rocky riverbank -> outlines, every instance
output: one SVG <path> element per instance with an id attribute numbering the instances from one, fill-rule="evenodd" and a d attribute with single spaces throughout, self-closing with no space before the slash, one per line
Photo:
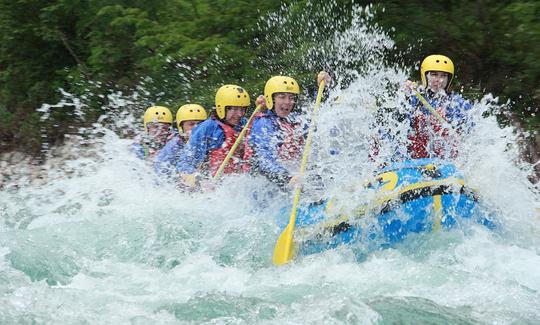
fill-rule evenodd
<path id="1" fill-rule="evenodd" d="M 39 186 L 45 184 L 51 180 L 80 175 L 88 170 L 84 168 L 80 168 L 102 159 L 98 153 L 98 147 L 96 141 L 90 142 L 78 136 L 67 136 L 63 145 L 52 148 L 44 157 L 40 158 L 28 154 L 15 151 L 0 154 L 0 189 L 13 188 L 18 188 L 24 186 Z M 87 161 L 81 161 L 81 158 L 87 158 Z"/>

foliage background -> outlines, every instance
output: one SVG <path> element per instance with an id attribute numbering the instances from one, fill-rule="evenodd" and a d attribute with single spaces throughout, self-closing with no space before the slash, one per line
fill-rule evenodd
<path id="1" fill-rule="evenodd" d="M 264 82 L 271 74 L 286 73 L 297 76 L 303 84 L 310 84 L 319 68 L 332 69 L 331 62 L 320 61 L 309 65 L 302 59 L 304 48 L 322 41 L 334 29 L 342 28 L 350 18 L 353 5 L 367 6 L 371 2 L 336 0 L 330 5 L 323 1 L 227 0 L 174 0 L 152 1 L 123 0 L 59 0 L 53 1 L 31 0 L 0 0 L 0 152 L 19 150 L 40 156 L 46 146 L 61 143 L 65 135 L 96 122 L 111 98 L 106 95 L 120 92 L 124 94 L 143 93 L 132 108 L 140 113 L 145 105 L 158 104 L 176 108 L 187 101 L 203 103 L 209 109 L 216 88 L 223 83 L 238 83 L 254 93 L 260 93 Z M 540 145 L 538 108 L 540 103 L 540 1 L 390 1 L 373 3 L 376 14 L 372 20 L 394 37 L 396 44 L 392 60 L 411 67 L 411 77 L 417 79 L 417 68 L 422 58 L 431 53 L 444 53 L 454 59 L 457 67 L 457 86 L 463 89 L 466 96 L 477 98 L 489 91 L 510 103 L 500 113 L 501 123 L 511 123 L 529 132 L 530 140 L 524 151 L 528 160 L 537 161 Z M 66 96 L 59 89 L 84 99 L 84 105 L 76 109 L 69 105 L 52 109 L 46 120 L 38 109 L 44 103 L 55 103 Z M 277 30 L 259 28 L 271 21 L 272 13 L 290 15 L 290 23 Z M 317 33 L 304 33 L 298 24 L 316 29 Z M 295 39 L 294 43 L 275 41 L 288 38 Z"/>

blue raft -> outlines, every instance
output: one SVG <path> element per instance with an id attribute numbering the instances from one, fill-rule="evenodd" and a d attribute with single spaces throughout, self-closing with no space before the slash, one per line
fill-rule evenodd
<path id="1" fill-rule="evenodd" d="M 417 159 L 389 166 L 365 185 L 366 191 L 373 190 L 375 199 L 368 204 L 361 206 L 348 217 L 336 212 L 331 199 L 299 207 L 298 211 L 294 247 L 298 255 L 307 255 L 334 248 L 340 245 L 360 242 L 379 248 L 385 248 L 402 241 L 411 233 L 432 232 L 461 225 L 465 221 L 473 220 L 491 229 L 496 228 L 493 219 L 481 205 L 475 192 L 466 186 L 464 178 L 453 164 L 429 159 Z"/>

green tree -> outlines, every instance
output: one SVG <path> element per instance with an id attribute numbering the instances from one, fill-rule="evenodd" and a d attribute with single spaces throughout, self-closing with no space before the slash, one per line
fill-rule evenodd
<path id="1" fill-rule="evenodd" d="M 102 113 L 107 101 L 107 94 L 118 91 L 129 94 L 141 88 L 148 90 L 137 109 L 151 103 L 167 105 L 174 109 L 187 101 L 198 102 L 209 108 L 216 88 L 225 83 L 237 83 L 244 86 L 253 94 L 261 92 L 264 82 L 269 76 L 280 73 L 295 75 L 303 85 L 311 86 L 315 72 L 320 69 L 340 69 L 332 59 L 332 44 L 323 50 L 319 48 L 333 33 L 345 30 L 352 20 L 354 5 L 368 5 L 369 1 L 336 0 L 332 2 L 312 1 L 173 0 L 155 1 L 121 0 L 60 0 L 50 1 L 22 0 L 16 1 L 0 0 L 0 151 L 16 149 L 38 153 L 44 141 L 52 145 L 61 141 L 65 133 L 76 132 L 78 127 L 94 122 Z M 374 21 L 392 35 L 396 42 L 396 51 L 389 56 L 390 60 L 412 67 L 417 66 L 423 57 L 434 52 L 446 54 L 455 60 L 457 86 L 468 90 L 467 96 L 478 96 L 488 91 L 512 101 L 512 117 L 529 130 L 536 131 L 540 125 L 538 110 L 540 99 L 540 3 L 533 1 L 497 1 L 491 0 L 463 1 L 408 1 L 386 0 L 378 3 Z M 36 110 L 43 103 L 56 103 L 61 97 L 60 88 L 83 99 L 85 105 L 78 110 L 69 105 L 52 109 L 48 119 L 42 120 Z M 411 67 L 411 78 L 418 74 Z M 350 62 L 356 69 L 358 62 Z"/>

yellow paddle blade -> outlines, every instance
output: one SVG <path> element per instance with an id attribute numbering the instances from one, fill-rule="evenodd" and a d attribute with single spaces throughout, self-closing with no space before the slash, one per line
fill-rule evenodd
<path id="1" fill-rule="evenodd" d="M 293 255 L 293 236 L 295 228 L 296 222 L 297 208 L 301 192 L 301 188 L 297 187 L 295 191 L 295 195 L 293 201 L 292 209 L 290 218 L 289 223 L 280 236 L 275 246 L 274 252 L 272 260 L 275 265 L 282 265 L 288 263 L 292 259 Z"/>
<path id="2" fill-rule="evenodd" d="M 293 252 L 292 248 L 293 234 L 293 230 L 291 227 L 287 226 L 285 230 L 280 235 L 275 246 L 274 253 L 272 258 L 272 262 L 276 265 L 282 265 L 288 263 L 292 258 Z"/>

